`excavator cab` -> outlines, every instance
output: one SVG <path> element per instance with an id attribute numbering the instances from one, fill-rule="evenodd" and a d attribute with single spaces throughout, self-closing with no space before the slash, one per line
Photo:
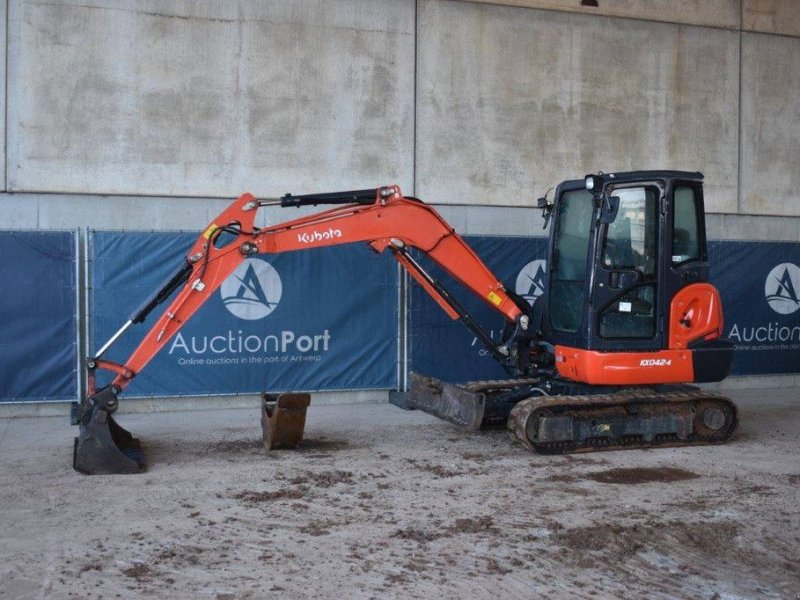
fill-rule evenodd
<path id="1" fill-rule="evenodd" d="M 542 336 L 556 347 L 555 359 L 560 375 L 591 385 L 646 384 L 676 382 L 719 381 L 728 374 L 733 356 L 733 345 L 719 339 L 722 332 L 722 312 L 718 293 L 708 282 L 709 266 L 705 238 L 702 174 L 676 171 L 640 171 L 602 175 L 591 175 L 582 180 L 565 181 L 556 189 L 549 252 L 548 286 L 540 301 Z"/>
<path id="2" fill-rule="evenodd" d="M 542 453 L 580 452 L 614 448 L 717 443 L 728 439 L 737 425 L 736 406 L 727 399 L 686 384 L 721 380 L 730 372 L 734 346 L 722 337 L 722 309 L 718 291 L 708 281 L 709 266 L 705 238 L 702 173 L 674 171 L 638 171 L 588 176 L 559 184 L 552 203 L 538 202 L 551 223 L 545 292 L 538 298 L 532 310 L 530 334 L 519 347 L 530 351 L 527 360 L 520 360 L 517 379 L 453 385 L 412 374 L 411 405 L 468 428 L 504 422 L 521 444 Z"/>

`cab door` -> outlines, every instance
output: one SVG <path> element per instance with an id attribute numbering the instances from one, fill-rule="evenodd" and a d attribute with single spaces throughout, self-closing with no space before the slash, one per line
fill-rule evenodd
<path id="1" fill-rule="evenodd" d="M 596 203 L 592 193 L 586 190 L 584 180 L 564 181 L 556 189 L 554 207 L 554 219 L 550 234 L 546 292 L 536 301 L 543 312 L 542 326 L 545 339 L 556 345 L 584 349 L 588 347 L 589 316 L 587 309 L 590 287 L 593 247 L 596 217 Z"/>
<path id="2" fill-rule="evenodd" d="M 588 350 L 658 350 L 664 347 L 664 312 L 669 307 L 664 307 L 659 284 L 662 268 L 660 237 L 663 233 L 662 209 L 666 191 L 663 183 L 655 181 L 606 185 L 598 212 L 598 225 L 594 251 L 594 269 L 591 288 Z"/>
<path id="3" fill-rule="evenodd" d="M 662 247 L 662 263 L 663 275 L 660 290 L 661 302 L 665 306 L 664 327 L 665 333 L 670 331 L 671 310 L 668 305 L 680 290 L 692 284 L 708 282 L 709 268 L 707 249 L 703 192 L 702 183 L 696 180 L 677 180 L 671 180 L 665 205 L 664 232 Z"/>

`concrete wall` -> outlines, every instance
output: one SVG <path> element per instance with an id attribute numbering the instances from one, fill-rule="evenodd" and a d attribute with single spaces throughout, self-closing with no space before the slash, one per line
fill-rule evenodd
<path id="1" fill-rule="evenodd" d="M 9 33 L 8 190 L 107 194 L 229 196 L 245 190 L 264 195 L 301 182 L 308 189 L 334 189 L 373 184 L 377 175 L 410 186 L 413 157 L 414 6 L 411 2 L 352 0 L 277 2 L 182 2 L 109 0 L 93 3 L 76 0 L 56 2 L 11 0 Z"/>
<path id="2" fill-rule="evenodd" d="M 664 22 L 790 35 L 800 35 L 800 4 L 795 0 L 671 0 L 663 1 L 641 0 L 599 0 L 597 7 L 585 6 L 578 0 L 479 0 L 483 3 L 589 14 L 597 16 L 610 16 Z"/>
<path id="3" fill-rule="evenodd" d="M 508 0 L 481 3 L 458 0 L 310 0 L 206 3 L 147 0 L 8 0 L 7 38 L 0 72 L 7 84 L 7 113 L 0 123 L 4 144 L 4 227 L 59 227 L 68 222 L 92 227 L 195 228 L 220 206 L 213 198 L 230 198 L 246 190 L 262 195 L 353 188 L 395 182 L 433 203 L 524 207 L 559 181 L 591 171 L 657 167 L 698 169 L 706 173 L 708 210 L 725 214 L 800 215 L 799 132 L 800 4 L 792 0 L 601 0 L 597 8 L 581 6 L 579 0 Z"/>
<path id="4" fill-rule="evenodd" d="M 7 119 L 6 109 L 7 105 L 6 91 L 7 83 L 4 85 L 0 85 L 0 111 L 2 111 L 2 118 L 0 118 L 0 132 L 3 142 L 0 146 L 0 157 L 2 160 L 2 178 L 3 190 L 7 189 L 6 179 L 7 161 L 7 155 L 6 151 L 7 141 L 6 129 Z M 7 75 L 6 69 L 7 63 L 7 51 L 8 47 L 7 38 L 7 0 L 2 0 L 0 3 L 0 38 L 2 41 L 0 51 L 0 76 L 3 82 L 7 82 Z"/>
<path id="5" fill-rule="evenodd" d="M 742 89 L 741 104 L 742 122 L 740 213 L 776 214 L 797 216 L 800 212 L 800 38 L 748 33 L 742 36 Z"/>
<path id="6" fill-rule="evenodd" d="M 701 170 L 707 175 L 706 197 L 711 211 L 736 212 L 738 141 L 739 36 L 733 31 L 474 4 L 425 0 L 420 3 L 418 50 L 418 192 L 422 198 L 526 205 L 563 179 L 583 176 L 587 172 L 658 168 Z"/>
<path id="7" fill-rule="evenodd" d="M 741 7 L 740 0 L 604 0 L 599 0 L 597 7 L 583 6 L 579 0 L 484 0 L 484 3 L 582 13 L 598 16 L 613 16 L 644 20 L 709 26 L 735 29 L 739 27 Z"/>
<path id="8" fill-rule="evenodd" d="M 743 30 L 796 36 L 800 36 L 800 3 L 795 0 L 742 0 L 742 26 Z"/>

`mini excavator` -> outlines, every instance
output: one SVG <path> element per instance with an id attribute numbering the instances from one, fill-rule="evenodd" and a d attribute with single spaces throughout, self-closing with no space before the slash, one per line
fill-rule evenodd
<path id="1" fill-rule="evenodd" d="M 509 379 L 455 385 L 412 373 L 408 404 L 471 430 L 486 425 L 506 423 L 514 438 L 532 451 L 551 453 L 722 443 L 730 437 L 737 425 L 737 408 L 731 400 L 689 384 L 720 381 L 730 373 L 734 345 L 722 338 L 723 316 L 719 293 L 708 281 L 702 173 L 665 170 L 596 174 L 560 183 L 552 199 L 541 198 L 536 202 L 550 228 L 545 292 L 532 305 L 505 287 L 457 233 L 432 207 L 413 197 L 404 197 L 397 186 L 325 194 L 287 195 L 275 200 L 259 200 L 247 193 L 239 197 L 204 230 L 177 269 L 87 363 L 88 393 L 74 415 L 80 430 L 74 446 L 74 468 L 85 473 L 134 473 L 145 467 L 139 441 L 114 421 L 119 395 L 247 256 L 365 241 L 375 252 L 389 251 L 450 318 L 461 321 L 508 371 Z M 500 340 L 494 339 L 417 259 L 422 253 L 502 315 L 507 323 Z M 290 439 L 289 448 L 300 441 L 307 403 L 301 394 L 290 394 L 283 405 L 273 400 L 263 418 L 272 420 L 271 439 Z M 142 323 L 154 309 L 174 295 L 174 299 L 123 365 L 101 357 L 132 324 Z M 272 205 L 287 207 L 337 205 L 326 211 L 262 228 L 254 227 L 257 208 Z M 111 372 L 110 383 L 98 388 L 94 380 L 97 368 Z"/>

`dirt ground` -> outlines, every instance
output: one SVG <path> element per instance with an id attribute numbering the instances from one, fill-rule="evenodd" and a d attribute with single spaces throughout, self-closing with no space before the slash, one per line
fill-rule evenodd
<path id="1" fill-rule="evenodd" d="M 793 389 L 733 392 L 740 407 L 741 425 L 731 444 L 719 446 L 554 457 L 534 455 L 512 444 L 505 430 L 468 434 L 418 411 L 407 412 L 390 405 L 310 406 L 305 445 L 298 451 L 262 452 L 257 409 L 124 415 L 118 420 L 142 439 L 150 467 L 144 475 L 83 477 L 71 469 L 72 429 L 64 418 L 0 419 L 0 596 L 10 598 L 319 598 L 789 598 L 800 598 L 800 400 Z"/>

